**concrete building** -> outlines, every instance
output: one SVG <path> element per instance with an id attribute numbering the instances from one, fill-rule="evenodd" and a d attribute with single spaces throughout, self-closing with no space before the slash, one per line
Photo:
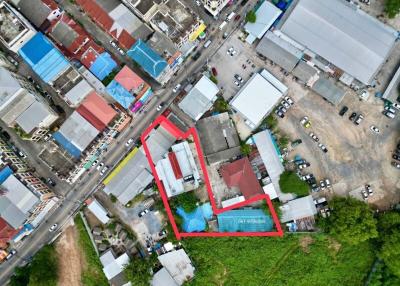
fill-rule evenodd
<path id="1" fill-rule="evenodd" d="M 184 98 L 178 105 L 180 109 L 181 109 L 195 121 L 199 120 L 203 115 L 207 111 L 210 109 L 217 98 L 217 94 L 219 91 L 218 86 L 207 77 L 208 76 L 203 75 L 201 79 L 198 81 Z"/>
<path id="2" fill-rule="evenodd" d="M 400 104 L 400 93 L 399 89 L 400 83 L 400 67 L 399 67 L 393 76 L 391 80 L 385 90 L 382 97 L 383 98 L 393 103 L 395 103 Z"/>
<path id="3" fill-rule="evenodd" d="M 175 196 L 179 195 L 179 194 L 197 189 L 199 186 L 200 175 L 195 162 L 194 157 L 187 141 L 172 145 L 172 151 L 166 154 L 163 159 L 159 160 L 156 164 L 156 169 L 158 176 L 163 184 L 166 193 L 169 198 Z"/>
<path id="4" fill-rule="evenodd" d="M 204 7 L 211 15 L 215 17 L 218 16 L 223 9 L 229 2 L 231 0 L 202 0 Z"/>
<path id="5" fill-rule="evenodd" d="M 116 257 L 111 249 L 110 249 L 100 256 L 100 261 L 103 266 L 103 271 L 106 277 L 110 281 L 110 285 L 121 286 L 127 284 L 123 277 L 123 271 L 126 265 L 129 264 L 130 260 L 129 256 L 125 253 L 117 257 Z M 121 282 L 121 280 L 124 281 L 125 282 Z"/>
<path id="6" fill-rule="evenodd" d="M 320 62 L 319 57 L 328 62 L 324 64 L 322 60 L 321 66 L 331 73 L 341 77 L 348 85 L 359 84 L 355 80 L 365 85 L 372 84 L 377 74 L 391 52 L 398 37 L 398 32 L 392 28 L 380 22 L 352 3 L 342 0 L 329 0 L 325 1 L 311 0 L 299 0 L 295 5 L 290 14 L 279 29 L 292 40 L 301 45 L 311 61 Z M 331 67 L 330 63 L 336 67 Z"/>
<path id="7" fill-rule="evenodd" d="M 203 151 L 209 164 L 212 164 L 230 160 L 231 159 L 241 155 L 240 145 L 240 141 L 235 127 L 227 112 L 215 115 L 201 119 L 195 124 L 198 131 Z"/>
<path id="8" fill-rule="evenodd" d="M 0 1 L 0 16 L 1 20 L 0 31 L 0 40 L 7 48 L 15 53 L 17 53 L 20 48 L 36 34 L 36 31 L 32 25 L 15 9 L 5 1 Z"/>
<path id="9" fill-rule="evenodd" d="M 158 259 L 162 266 L 165 268 L 169 275 L 175 282 L 179 286 L 190 280 L 194 277 L 194 271 L 195 269 L 192 264 L 190 259 L 183 248 L 178 250 L 175 250 L 158 256 Z"/>
<path id="10" fill-rule="evenodd" d="M 36 141 L 43 137 L 42 136 L 48 132 L 48 128 L 58 119 L 58 115 L 50 108 L 41 96 L 35 95 L 35 91 L 32 85 L 25 79 L 16 74 L 10 72 L 0 66 L 0 85 L 1 89 L 0 108 L 0 117 L 8 126 L 12 127 L 19 126 L 24 134 L 21 134 L 21 137 L 26 140 L 31 140 Z"/>
<path id="11" fill-rule="evenodd" d="M 282 223 L 293 221 L 295 222 L 305 218 L 312 217 L 317 214 L 317 210 L 314 203 L 313 199 L 311 195 L 308 196 L 292 200 L 285 204 L 281 208 L 282 214 L 280 219 Z"/>
<path id="12" fill-rule="evenodd" d="M 108 213 L 100 203 L 95 199 L 90 199 L 86 202 L 88 208 L 92 213 L 102 224 L 106 224 L 109 222 L 110 218 L 108 215 Z"/>
<path id="13" fill-rule="evenodd" d="M 243 118 L 245 122 L 251 129 L 255 129 L 269 113 L 273 110 L 274 106 L 278 103 L 281 97 L 287 93 L 288 88 L 266 70 L 262 70 L 260 73 L 256 73 L 250 78 L 229 103 L 235 111 L 239 113 Z"/>

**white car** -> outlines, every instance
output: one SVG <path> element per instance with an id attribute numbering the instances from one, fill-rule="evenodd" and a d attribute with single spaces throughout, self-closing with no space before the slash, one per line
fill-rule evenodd
<path id="1" fill-rule="evenodd" d="M 287 101 L 283 100 L 281 101 L 281 105 L 283 105 L 286 109 L 290 108 L 290 105 Z"/>
<path id="2" fill-rule="evenodd" d="M 112 40 L 110 40 L 109 43 L 110 43 L 112 47 L 117 48 L 117 44 Z"/>
<path id="3" fill-rule="evenodd" d="M 371 131 L 377 134 L 381 133 L 380 132 L 380 131 L 376 126 L 372 125 L 371 124 L 370 129 Z"/>
<path id="4" fill-rule="evenodd" d="M 201 6 L 201 2 L 198 0 L 196 0 L 196 5 L 200 7 Z"/>
<path id="5" fill-rule="evenodd" d="M 46 136 L 45 134 L 44 141 L 49 141 L 52 137 L 52 136 L 49 132 Z"/>
<path id="6" fill-rule="evenodd" d="M 133 138 L 129 138 L 127 142 L 125 144 L 126 147 L 129 147 L 131 145 L 134 140 Z"/>
<path id="7" fill-rule="evenodd" d="M 107 167 L 109 166 L 106 166 L 101 170 L 100 175 L 103 176 L 109 168 Z"/>
<path id="8" fill-rule="evenodd" d="M 123 56 L 125 55 L 125 52 L 120 48 L 118 48 L 119 53 Z"/>
<path id="9" fill-rule="evenodd" d="M 179 91 L 181 87 L 181 84 L 177 84 L 173 89 L 173 91 L 172 89 L 173 93 L 175 93 Z"/>
<path id="10" fill-rule="evenodd" d="M 163 109 L 164 103 L 160 103 L 157 108 L 156 110 L 159 111 L 161 111 L 162 107 Z"/>
<path id="11" fill-rule="evenodd" d="M 393 103 L 391 107 L 396 108 L 394 109 L 400 110 L 400 104 L 396 103 Z"/>
<path id="12" fill-rule="evenodd" d="M 96 166 L 99 162 L 100 161 L 97 160 L 93 161 L 92 166 L 92 167 Z"/>
<path id="13" fill-rule="evenodd" d="M 101 162 L 96 168 L 96 170 L 100 171 L 103 166 L 104 166 L 104 162 Z"/>
<path id="14" fill-rule="evenodd" d="M 58 223 L 54 224 L 49 228 L 49 232 L 52 232 L 57 228 L 58 224 L 56 224 Z"/>
<path id="15" fill-rule="evenodd" d="M 291 105 L 295 104 L 294 103 L 294 101 L 288 96 L 287 95 L 284 99 L 285 101 Z"/>
<path id="16" fill-rule="evenodd" d="M 233 81 L 236 86 L 239 87 L 240 87 L 240 83 L 236 80 Z"/>

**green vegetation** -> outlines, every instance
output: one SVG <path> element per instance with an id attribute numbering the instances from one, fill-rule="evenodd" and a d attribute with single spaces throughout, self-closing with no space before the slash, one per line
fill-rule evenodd
<path id="1" fill-rule="evenodd" d="M 363 280 L 365 279 L 374 259 L 373 247 L 368 243 L 362 243 L 356 246 L 342 245 L 325 235 L 303 235 L 295 236 L 287 235 L 283 239 L 255 237 L 233 238 L 197 238 L 185 239 L 183 242 L 196 268 L 196 277 L 187 285 L 249 285 L 254 286 L 263 285 L 286 286 L 315 286 L 324 285 L 328 286 L 345 285 L 362 285 Z"/>
<path id="2" fill-rule="evenodd" d="M 120 68 L 118 67 L 116 68 L 108 75 L 102 80 L 102 83 L 106 86 L 113 80 L 116 75 L 120 70 Z"/>
<path id="3" fill-rule="evenodd" d="M 395 18 L 400 11 L 400 0 L 385 0 L 385 11 L 388 17 L 391 18 Z"/>
<path id="4" fill-rule="evenodd" d="M 81 281 L 83 285 L 88 286 L 107 286 L 108 282 L 102 270 L 102 266 L 99 258 L 97 254 L 94 249 L 89 236 L 85 228 L 82 218 L 78 214 L 74 221 L 79 234 L 79 238 L 78 242 L 86 261 L 86 266 L 82 273 Z"/>
<path id="5" fill-rule="evenodd" d="M 116 203 L 117 201 L 117 197 L 115 195 L 111 194 L 110 195 L 110 199 L 112 203 Z"/>
<path id="6" fill-rule="evenodd" d="M 241 153 L 245 156 L 247 156 L 251 153 L 252 149 L 252 146 L 243 142 L 242 142 L 240 146 Z"/>
<path id="7" fill-rule="evenodd" d="M 53 286 L 57 285 L 58 273 L 58 258 L 53 245 L 46 245 L 35 255 L 31 263 L 23 267 L 18 267 L 15 272 L 10 281 L 10 286 Z"/>
<path id="8" fill-rule="evenodd" d="M 400 278 L 395 276 L 390 272 L 388 268 L 382 261 L 378 261 L 373 272 L 372 273 L 369 281 L 368 286 L 387 286 L 400 285 Z"/>
<path id="9" fill-rule="evenodd" d="M 14 129 L 15 133 L 20 137 L 25 140 L 27 140 L 31 138 L 31 135 L 24 132 L 24 131 L 20 126 L 16 125 L 13 129 Z"/>
<path id="10" fill-rule="evenodd" d="M 246 14 L 246 21 L 251 23 L 255 23 L 257 18 L 256 19 L 256 15 L 255 11 L 252 10 L 250 11 Z"/>
<path id="11" fill-rule="evenodd" d="M 289 138 L 285 135 L 283 136 L 281 136 L 278 140 L 278 144 L 282 150 L 283 149 L 284 149 L 288 147 L 289 142 Z"/>
<path id="12" fill-rule="evenodd" d="M 195 210 L 199 201 L 197 197 L 196 196 L 194 191 L 190 191 L 192 192 L 186 192 L 179 195 L 175 197 L 170 201 L 173 208 L 181 207 L 183 208 L 185 212 L 191 212 Z"/>
<path id="13" fill-rule="evenodd" d="M 263 124 L 265 124 L 267 128 L 271 130 L 271 131 L 275 130 L 278 124 L 278 121 L 275 115 L 271 114 L 269 115 L 263 120 Z"/>
<path id="14" fill-rule="evenodd" d="M 297 195 L 298 197 L 307 196 L 309 193 L 309 187 L 306 182 L 305 182 L 301 180 L 300 179 L 295 172 L 289 171 L 284 171 L 281 175 L 280 177 L 279 184 L 280 187 L 282 192 L 287 193 L 293 193 Z"/>
<path id="15" fill-rule="evenodd" d="M 132 282 L 132 285 L 139 286 L 148 286 L 150 280 L 152 276 L 149 269 L 153 267 L 153 263 L 152 259 L 149 260 L 145 259 L 133 258 L 127 266 L 126 266 L 124 271 L 125 277 L 128 281 Z"/>
<path id="16" fill-rule="evenodd" d="M 218 84 L 218 80 L 213 74 L 212 76 L 211 74 L 210 79 L 213 83 Z"/>
<path id="17" fill-rule="evenodd" d="M 333 210 L 331 216 L 323 221 L 321 226 L 329 233 L 341 241 L 352 245 L 356 245 L 369 240 L 378 236 L 376 219 L 373 217 L 373 213 L 369 206 L 363 202 L 352 198 L 341 198 L 337 197 L 331 200 L 329 204 L 332 210 Z"/>
<path id="18" fill-rule="evenodd" d="M 214 102 L 214 110 L 221 113 L 229 111 L 229 106 L 227 102 L 221 97 L 217 97 L 219 98 Z"/>

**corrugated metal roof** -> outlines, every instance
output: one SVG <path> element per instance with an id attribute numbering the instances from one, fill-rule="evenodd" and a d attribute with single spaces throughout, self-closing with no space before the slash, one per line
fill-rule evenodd
<path id="1" fill-rule="evenodd" d="M 281 29 L 288 36 L 321 56 L 332 63 L 339 68 L 366 84 L 370 84 L 379 69 L 386 59 L 393 47 L 398 34 L 393 28 L 385 25 L 351 4 L 345 1 L 335 0 L 327 0 L 323 1 L 315 0 L 300 0 L 291 13 L 283 25 Z"/>
<path id="2" fill-rule="evenodd" d="M 11 168 L 8 165 L 4 167 L 0 172 L 0 184 L 2 184 L 9 176 L 13 174 L 13 172 Z"/>
<path id="3" fill-rule="evenodd" d="M 90 67 L 90 71 L 99 79 L 102 80 L 107 76 L 117 67 L 117 63 L 113 60 L 110 54 L 106 52 L 102 52 L 96 59 Z"/>
<path id="4" fill-rule="evenodd" d="M 260 232 L 271 231 L 273 227 L 273 221 L 263 210 L 259 209 L 247 209 L 245 210 L 233 210 L 227 211 L 221 214 L 217 215 L 218 225 L 219 232 Z"/>
<path id="5" fill-rule="evenodd" d="M 20 227 L 22 224 L 27 218 L 28 217 L 26 213 L 24 213 L 15 206 L 8 198 L 4 196 L 0 196 L 0 213 L 2 218 L 11 226 L 16 229 Z"/>
<path id="6" fill-rule="evenodd" d="M 195 268 L 192 266 L 191 261 L 184 249 L 175 250 L 158 256 L 159 261 L 165 268 L 178 285 L 182 285 L 184 282 L 189 280 L 194 277 L 194 272 Z"/>
<path id="7" fill-rule="evenodd" d="M 314 203 L 313 199 L 311 195 L 308 196 L 296 199 L 290 201 L 282 207 L 281 223 L 282 222 L 289 222 L 289 221 L 301 219 L 306 217 L 313 216 L 317 214 L 317 210 Z"/>
<path id="8" fill-rule="evenodd" d="M 121 85 L 128 91 L 135 90 L 137 89 L 145 83 L 143 79 L 140 77 L 134 72 L 126 65 L 121 69 L 121 71 L 115 76 L 114 80 L 118 82 Z"/>
<path id="9" fill-rule="evenodd" d="M 326 99 L 326 100 L 335 105 L 338 105 L 342 100 L 346 94 L 346 91 L 335 84 L 331 79 L 322 76 L 312 85 L 311 89 Z"/>
<path id="10" fill-rule="evenodd" d="M 49 107 L 45 106 L 43 102 L 36 101 L 31 105 L 16 119 L 16 123 L 27 133 L 30 134 L 35 128 L 42 127 L 49 127 L 47 126 L 42 126 L 45 121 L 51 116 L 55 117 L 54 118 L 53 123 L 57 119 L 56 115 L 50 112 Z"/>
<path id="11" fill-rule="evenodd" d="M 179 286 L 164 267 L 162 269 L 155 273 L 152 279 L 151 284 L 153 286 Z"/>
<path id="12" fill-rule="evenodd" d="M 108 94 L 124 108 L 127 109 L 129 108 L 135 99 L 135 97 L 119 83 L 115 80 L 112 80 L 108 86 L 106 88 Z"/>
<path id="13" fill-rule="evenodd" d="M 37 197 L 23 184 L 13 175 L 11 175 L 0 185 L 5 188 L 7 191 L 5 195 L 20 211 L 26 214 L 39 202 L 39 198 Z"/>

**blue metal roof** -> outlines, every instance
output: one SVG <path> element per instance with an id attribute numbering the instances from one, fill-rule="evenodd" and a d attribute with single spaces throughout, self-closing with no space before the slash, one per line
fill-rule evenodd
<path id="1" fill-rule="evenodd" d="M 149 74 L 154 78 L 157 78 L 168 65 L 166 61 L 152 49 L 144 42 L 139 39 L 131 48 L 127 53 L 132 59 L 136 62 Z"/>
<path id="2" fill-rule="evenodd" d="M 24 60 L 44 82 L 48 83 L 52 81 L 57 75 L 68 68 L 69 63 L 59 50 L 57 50 L 45 36 L 41 33 L 37 33 L 34 37 L 23 46 L 19 51 L 19 53 Z"/>
<path id="3" fill-rule="evenodd" d="M 13 174 L 13 172 L 9 166 L 7 166 L 1 170 L 0 173 L 0 184 L 3 184 L 4 182 L 9 176 Z"/>
<path id="4" fill-rule="evenodd" d="M 100 80 L 102 80 L 107 76 L 117 67 L 117 63 L 113 60 L 110 54 L 106 52 L 104 52 L 98 56 L 92 65 L 91 64 L 90 71 Z"/>
<path id="5" fill-rule="evenodd" d="M 186 213 L 181 207 L 178 207 L 176 211 L 178 215 L 182 217 L 182 227 L 185 232 L 200 232 L 205 230 L 206 228 L 206 222 L 203 216 L 203 215 L 202 211 L 200 207 L 197 207 L 196 210 L 190 213 Z"/>
<path id="6" fill-rule="evenodd" d="M 106 89 L 109 95 L 113 97 L 118 103 L 126 109 L 128 109 L 132 103 L 135 99 L 135 97 L 120 84 L 116 81 L 112 80 Z"/>
<path id="7" fill-rule="evenodd" d="M 53 137 L 56 141 L 59 144 L 72 156 L 76 158 L 79 158 L 81 154 L 80 150 L 72 143 L 65 138 L 60 132 L 55 132 L 54 134 L 53 132 Z"/>
<path id="8" fill-rule="evenodd" d="M 262 210 L 256 209 L 244 210 L 233 210 L 225 212 L 217 216 L 219 228 L 219 232 L 253 232 L 268 231 L 272 230 L 273 226 L 272 219 Z"/>

